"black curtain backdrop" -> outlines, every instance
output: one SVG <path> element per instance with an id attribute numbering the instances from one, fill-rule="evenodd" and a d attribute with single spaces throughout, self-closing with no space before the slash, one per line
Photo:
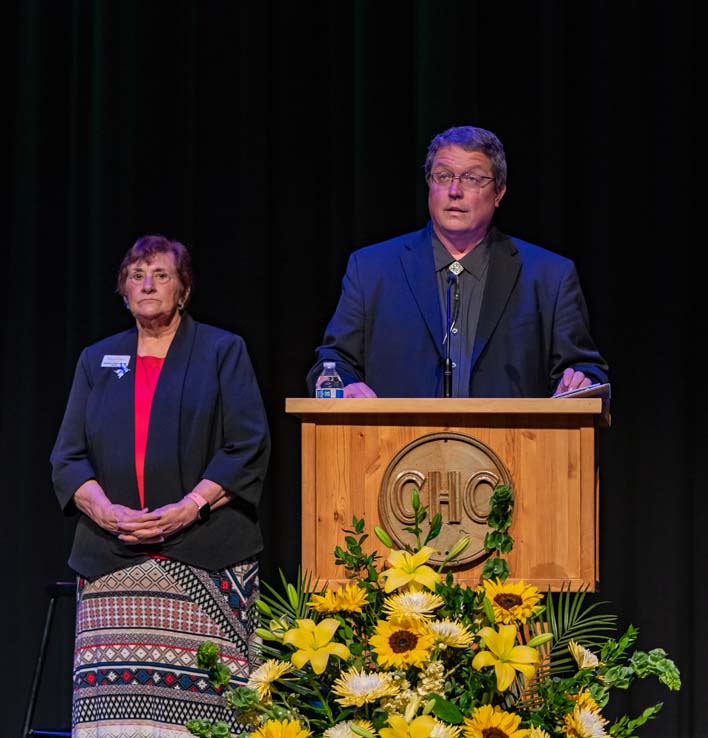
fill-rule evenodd
<path id="1" fill-rule="evenodd" d="M 574 258 L 589 302 L 595 336 L 612 367 L 613 426 L 601 434 L 601 598 L 640 630 L 639 648 L 665 647 L 681 669 L 684 685 L 679 694 L 643 682 L 615 707 L 633 712 L 663 699 L 661 715 L 641 732 L 642 738 L 708 738 L 705 704 L 708 525 L 700 465 L 708 456 L 705 427 L 706 393 L 701 361 L 705 252 L 698 230 L 702 224 L 702 128 L 698 3 L 637 2 L 353 0 L 302 2 L 20 0 L 2 9 L 4 113 L 0 118 L 6 177 L 2 218 L 0 472 L 3 552 L 2 658 L 6 671 L 0 735 L 19 736 L 47 601 L 45 584 L 73 576 L 65 564 L 74 527 L 60 513 L 51 488 L 48 458 L 60 421 L 80 348 L 132 323 L 114 290 L 117 267 L 125 250 L 141 235 L 159 232 L 188 244 L 196 266 L 193 317 L 238 332 L 246 338 L 266 402 L 275 447 L 261 516 L 267 540 L 262 576 L 275 584 L 278 567 L 293 575 L 299 560 L 299 422 L 284 413 L 285 397 L 305 396 L 304 378 L 337 298 L 347 257 L 354 248 L 421 227 L 427 219 L 422 163 L 430 137 L 450 125 L 475 124 L 495 130 L 508 148 L 509 189 L 496 220 L 503 230 Z M 54 726 L 69 714 L 72 625 L 71 606 L 62 609 L 38 712 L 36 727 Z"/>

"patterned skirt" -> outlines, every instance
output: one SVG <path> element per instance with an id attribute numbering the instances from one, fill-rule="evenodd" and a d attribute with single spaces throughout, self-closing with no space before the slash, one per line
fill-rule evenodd
<path id="1" fill-rule="evenodd" d="M 226 721 L 233 735 L 248 729 L 236 721 L 234 712 L 224 706 L 224 699 L 209 682 L 205 671 L 197 668 L 197 648 L 207 639 L 220 647 L 221 659 L 232 671 L 231 687 L 243 686 L 257 664 L 255 628 L 258 622 L 255 602 L 259 593 L 258 565 L 255 559 L 217 572 L 208 572 L 173 560 L 154 558 L 89 581 L 79 580 L 73 679 L 72 738 L 183 738 L 190 735 L 184 724 L 189 720 Z"/>

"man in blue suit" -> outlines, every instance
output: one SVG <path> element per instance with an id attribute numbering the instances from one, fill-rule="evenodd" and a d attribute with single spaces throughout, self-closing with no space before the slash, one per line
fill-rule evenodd
<path id="1" fill-rule="evenodd" d="M 452 127 L 432 139 L 425 162 L 430 220 L 424 229 L 352 252 L 343 280 L 341 296 L 307 379 L 311 395 L 324 361 L 335 361 L 344 384 L 344 397 L 545 397 L 608 380 L 608 367 L 590 335 L 588 312 L 574 263 L 569 259 L 498 231 L 491 220 L 505 193 L 507 169 L 504 148 L 495 134 L 480 127 Z"/>

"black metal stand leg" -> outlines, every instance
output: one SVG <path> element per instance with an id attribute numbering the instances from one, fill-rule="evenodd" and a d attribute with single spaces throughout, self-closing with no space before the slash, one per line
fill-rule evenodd
<path id="1" fill-rule="evenodd" d="M 46 588 L 50 596 L 39 651 L 35 667 L 29 697 L 25 714 L 21 738 L 32 738 L 40 736 L 62 736 L 70 738 L 72 732 L 64 730 L 41 730 L 32 728 L 33 719 L 39 696 L 41 681 L 45 665 L 50 635 L 55 613 L 56 602 L 59 597 L 70 597 L 75 595 L 76 589 L 76 582 L 56 582 Z"/>
<path id="2" fill-rule="evenodd" d="M 27 738 L 33 734 L 31 727 L 37 700 L 41 678 L 43 672 L 50 631 L 53 620 L 56 599 L 53 595 L 49 601 L 39 653 L 35 666 L 34 674 L 28 702 L 26 710 L 24 723 L 23 727 L 22 738 Z"/>

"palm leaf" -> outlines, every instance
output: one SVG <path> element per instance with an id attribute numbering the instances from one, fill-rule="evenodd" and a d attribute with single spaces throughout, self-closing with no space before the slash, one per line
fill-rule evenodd
<path id="1" fill-rule="evenodd" d="M 538 686 L 551 678 L 562 678 L 574 674 L 578 668 L 568 649 L 568 644 L 572 640 L 590 650 L 594 649 L 599 650 L 610 635 L 616 631 L 618 617 L 614 614 L 596 612 L 599 607 L 608 603 L 604 601 L 589 604 L 585 603 L 587 586 L 572 593 L 569 586 L 555 593 L 547 592 L 543 612 L 526 622 L 525 641 L 541 634 L 553 633 L 553 640 L 539 648 L 541 659 L 541 664 L 533 681 L 526 685 L 517 685 L 516 695 L 523 693 L 523 702 L 537 702 L 540 698 Z"/>
<path id="2" fill-rule="evenodd" d="M 572 640 L 589 649 L 600 649 L 610 635 L 616 631 L 618 618 L 615 614 L 596 612 L 598 608 L 609 603 L 603 601 L 585 605 L 587 586 L 573 593 L 568 586 L 554 594 L 549 591 L 546 596 L 546 609 L 539 624 L 539 629 L 544 618 L 549 625 L 542 632 L 550 631 L 554 636 L 549 649 L 552 666 L 551 673 L 555 675 L 553 664 L 566 658 L 572 662 L 572 658 L 568 653 L 568 643 Z"/>
<path id="3" fill-rule="evenodd" d="M 281 582 L 281 592 L 267 582 L 262 582 L 262 590 L 259 599 L 269 607 L 273 618 L 278 619 L 285 617 L 291 623 L 298 619 L 306 618 L 311 616 L 311 610 L 307 604 L 313 592 L 312 578 L 309 572 L 303 574 L 299 566 L 295 585 L 289 584 L 282 570 L 278 570 Z M 315 587 L 320 583 L 316 582 Z"/>

